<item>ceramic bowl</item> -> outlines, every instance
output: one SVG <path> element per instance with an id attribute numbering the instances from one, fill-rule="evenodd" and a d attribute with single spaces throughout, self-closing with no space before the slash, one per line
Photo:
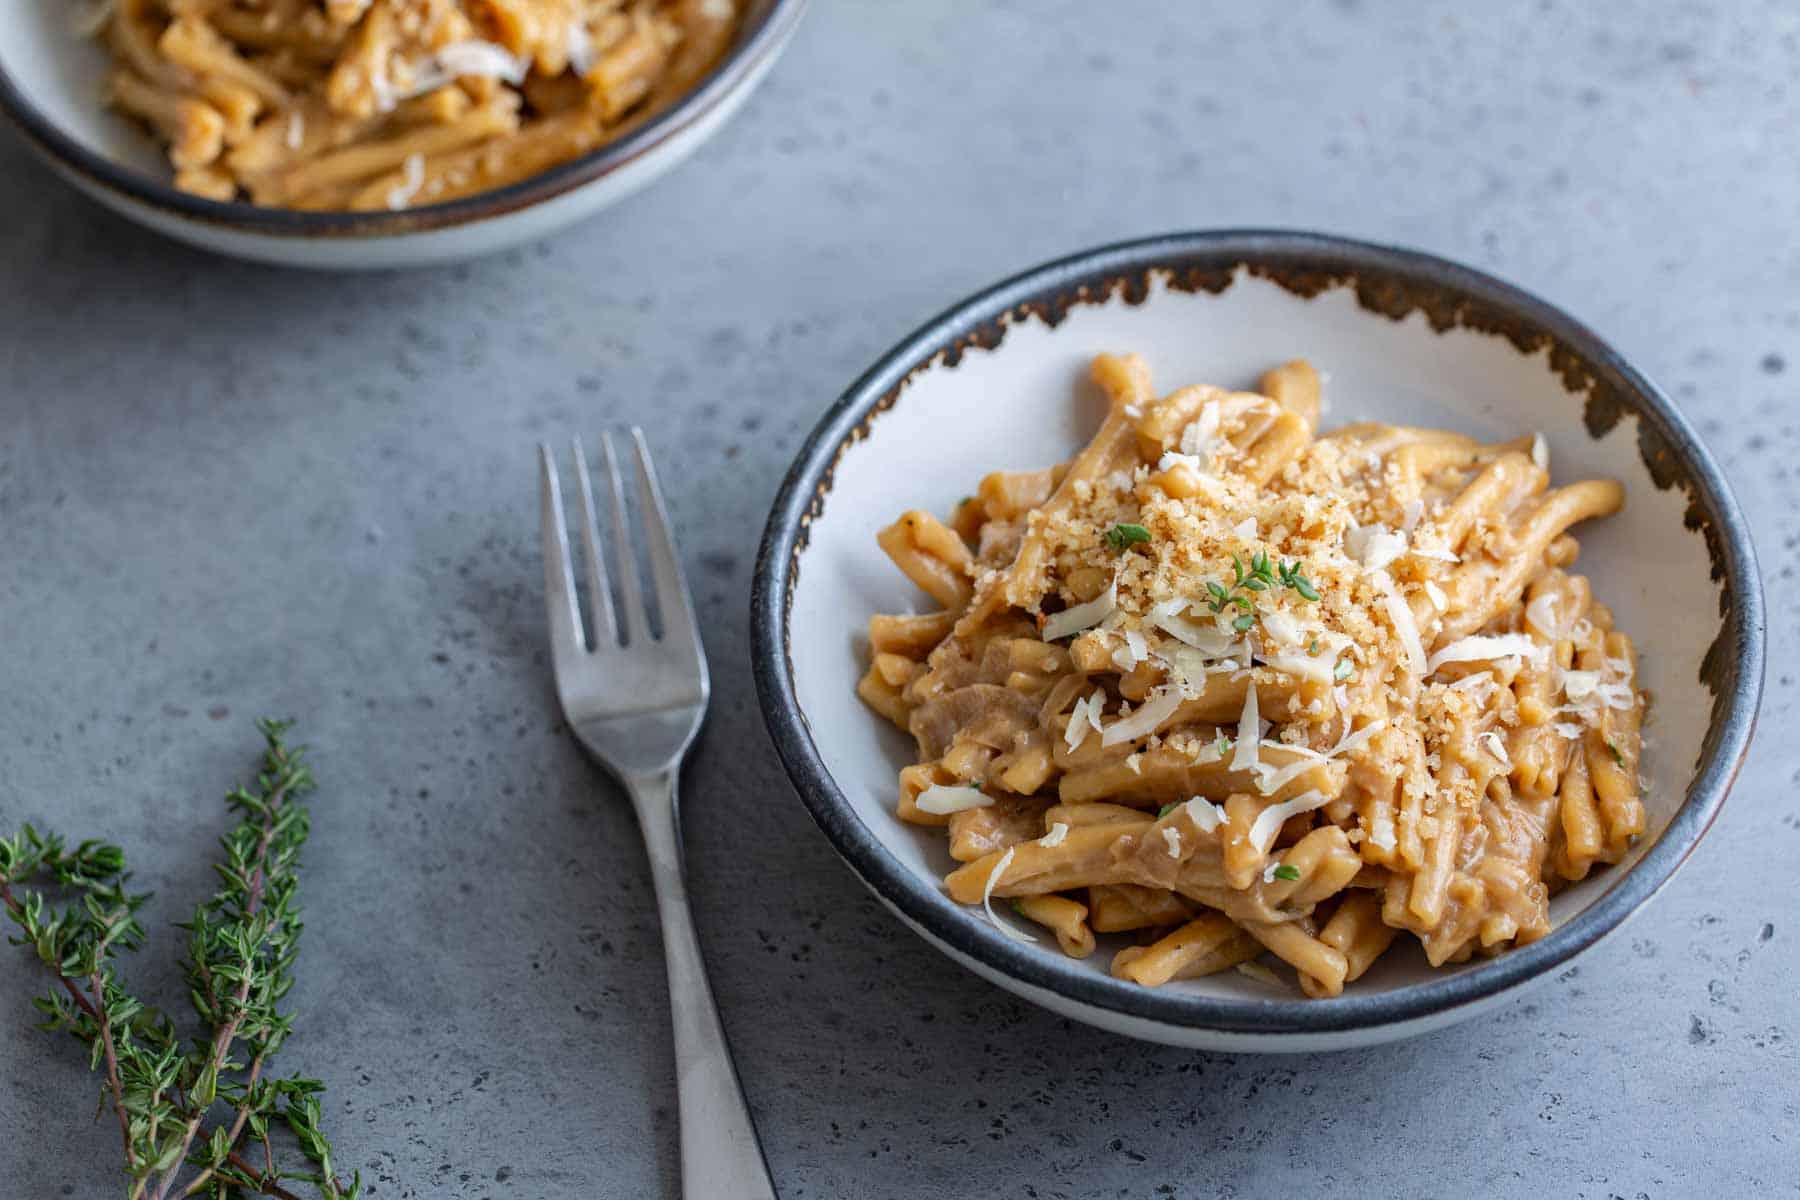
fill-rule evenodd
<path id="1" fill-rule="evenodd" d="M 545 236 L 620 200 L 681 162 L 727 121 L 774 63 L 798 24 L 807 0 L 749 0 L 737 41 L 720 64 L 689 94 L 628 136 L 516 184 L 455 201 L 396 212 L 347 213 L 307 212 L 201 199 L 174 189 L 161 150 L 141 128 L 103 107 L 100 98 L 109 56 L 99 44 L 74 32 L 70 0 L 17 0 L 0 27 L 0 106 L 26 140 L 59 174 L 87 194 L 144 226 L 211 251 L 247 259 L 322 269 L 368 269 L 429 265 L 478 256 Z"/>
<path id="2" fill-rule="evenodd" d="M 777 498 L 760 551 L 753 605 L 754 666 L 768 726 L 795 788 L 834 847 L 882 901 L 936 947 L 983 977 L 1055 1012 L 1138 1038 L 1231 1051 L 1301 1051 L 1364 1045 L 1421 1033 L 1490 1009 L 1616 930 L 1668 881 L 1716 817 L 1750 738 L 1764 670 L 1763 603 L 1747 527 L 1719 470 L 1675 405 L 1595 334 L 1556 308 L 1492 277 L 1422 253 L 1297 232 L 1218 232 L 1175 235 L 1094 250 L 1029 271 L 954 306 L 891 349 L 831 407 L 802 449 Z M 940 889 L 952 865 L 941 832 L 904 825 L 892 815 L 898 769 L 913 761 L 913 743 L 855 699 L 870 613 L 921 610 L 922 600 L 876 546 L 874 532 L 910 506 L 946 513 L 988 471 L 1064 461 L 1097 427 L 1103 405 L 1084 380 L 1088 360 L 1101 350 L 1143 353 L 1162 389 L 1194 381 L 1249 387 L 1266 366 L 1303 355 L 1327 374 L 1327 426 L 1363 419 L 1451 428 L 1496 440 L 1536 429 L 1547 439 L 1556 480 L 1611 475 L 1628 487 L 1624 512 L 1581 528 L 1581 567 L 1642 649 L 1641 680 L 1654 697 L 1644 762 L 1650 828 L 1623 865 L 1599 871 L 1555 897 L 1551 935 L 1501 956 L 1434 971 L 1406 938 L 1340 999 L 1313 1001 L 1236 972 L 1149 989 L 1107 975 L 1108 951 L 1074 961 L 1048 945 L 1015 943 Z"/>

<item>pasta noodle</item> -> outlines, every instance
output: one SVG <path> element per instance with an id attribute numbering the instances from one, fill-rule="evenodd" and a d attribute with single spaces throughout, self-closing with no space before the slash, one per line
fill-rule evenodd
<path id="1" fill-rule="evenodd" d="M 147 125 L 166 146 L 177 188 L 210 198 L 300 209 L 400 209 L 455 199 L 510 184 L 599 147 L 634 128 L 693 88 L 727 51 L 739 22 L 737 0 L 116 0 L 98 30 L 115 55 L 106 93 L 112 106 Z"/>
<path id="2" fill-rule="evenodd" d="M 919 763 L 900 772 L 900 819 L 945 828 L 957 867 L 944 881 L 951 898 L 975 906 L 1001 896 L 1077 958 L 1095 952 L 1097 934 L 1135 934 L 1111 959 L 1112 974 L 1148 987 L 1228 969 L 1268 953 L 1292 967 L 1308 997 L 1337 996 L 1408 932 L 1435 966 L 1499 952 L 1546 935 L 1550 894 L 1600 865 L 1620 862 L 1646 826 L 1637 770 L 1644 708 L 1632 643 L 1571 567 L 1579 549 L 1569 529 L 1622 507 L 1621 486 L 1599 479 L 1552 487 L 1541 439 L 1487 445 L 1449 432 L 1364 423 L 1319 435 L 1320 376 L 1300 359 L 1268 370 L 1255 393 L 1187 386 L 1158 399 L 1140 357 L 1099 355 L 1091 373 L 1111 403 L 1095 438 L 1067 464 L 1040 471 L 990 473 L 946 522 L 915 509 L 878 534 L 880 547 L 940 609 L 924 616 L 873 616 L 862 699 L 917 740 Z"/>

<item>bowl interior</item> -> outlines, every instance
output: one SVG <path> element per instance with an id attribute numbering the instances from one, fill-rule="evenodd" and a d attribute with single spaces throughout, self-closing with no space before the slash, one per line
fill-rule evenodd
<path id="1" fill-rule="evenodd" d="M 938 898 L 947 921 L 967 923 L 964 942 L 992 964 L 1014 953 L 977 909 L 960 909 L 938 890 L 952 866 L 941 831 L 912 828 L 892 816 L 897 771 L 914 760 L 912 741 L 861 705 L 853 690 L 866 661 L 865 623 L 870 613 L 927 611 L 931 606 L 890 564 L 874 542 L 875 531 L 910 506 L 945 514 L 990 470 L 1044 466 L 1068 458 L 1096 429 L 1103 404 L 1086 379 L 1087 362 L 1098 351 L 1137 351 L 1150 361 L 1159 392 L 1194 381 L 1249 388 L 1265 367 L 1300 355 L 1326 375 L 1326 428 L 1360 419 L 1443 427 L 1499 441 L 1537 430 L 1547 439 L 1555 482 L 1610 475 L 1626 484 L 1626 511 L 1577 530 L 1583 551 L 1578 565 L 1641 648 L 1641 678 L 1654 697 L 1643 764 L 1650 829 L 1623 866 L 1600 871 L 1556 897 L 1551 912 L 1559 927 L 1619 886 L 1683 806 L 1713 716 L 1714 694 L 1700 683 L 1707 650 L 1721 634 L 1721 587 L 1704 535 L 1683 522 L 1690 497 L 1680 488 L 1658 488 L 1639 452 L 1639 416 L 1628 413 L 1596 437 L 1587 426 L 1585 397 L 1571 392 L 1543 349 L 1525 353 L 1505 336 L 1463 328 L 1434 329 L 1421 310 L 1396 320 L 1346 284 L 1292 288 L 1241 269 L 1202 288 L 1177 287 L 1153 273 L 1146 293 L 1089 297 L 1069 306 L 1015 310 L 997 344 L 956 346 L 950 354 L 919 355 L 920 366 L 841 442 L 836 463 L 816 493 L 792 571 L 786 651 L 797 703 L 816 750 L 857 820 L 904 871 Z M 1444 977 L 1399 943 L 1351 992 L 1376 997 Z M 1264 1003 L 1298 998 L 1238 973 L 1170 984 L 1172 994 Z M 1107 977 L 1108 950 L 1078 962 L 1044 941 L 1026 949 L 1119 994 L 1135 988 Z M 1456 974 L 1495 969 L 1486 961 L 1447 969 Z"/>
<path id="2" fill-rule="evenodd" d="M 81 32 L 82 19 L 95 8 L 92 0 L 19 0 L 0 27 L 0 68 L 46 121 L 89 152 L 161 180 L 169 174 L 164 155 L 145 131 L 108 109 L 102 102 L 103 82 L 111 57 L 103 44 Z"/>

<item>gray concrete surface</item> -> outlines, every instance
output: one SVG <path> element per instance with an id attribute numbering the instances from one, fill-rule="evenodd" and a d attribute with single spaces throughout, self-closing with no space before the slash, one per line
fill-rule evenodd
<path id="1" fill-rule="evenodd" d="M 641 421 L 680 487 L 671 497 L 716 673 L 716 709 L 686 784 L 695 902 L 722 1007 L 783 1197 L 1697 1196 L 1791 1194 L 1800 1173 L 1795 967 L 1800 755 L 1795 749 L 1800 339 L 1800 12 L 1786 2 L 1196 5 L 824 0 L 744 114 L 685 168 L 597 221 L 526 251 L 431 273 L 331 278 L 234 265 L 163 242 L 74 197 L 9 138 L 0 150 L 0 826 L 26 819 L 122 841 L 138 863 L 163 957 L 179 944 L 163 925 L 205 891 L 222 787 L 250 767 L 255 714 L 297 715 L 323 781 L 304 885 L 308 925 L 287 1067 L 324 1076 L 342 1162 L 366 1167 L 373 1197 L 673 1197 L 673 1107 L 659 942 L 629 811 L 557 727 L 543 650 L 531 446 L 538 437 Z M 1048 1016 L 956 969 L 877 908 L 812 827 L 767 745 L 747 671 L 746 608 L 754 541 L 782 470 L 821 408 L 879 351 L 947 301 L 1031 262 L 1100 241 L 1176 228 L 1256 223 L 1308 227 L 1415 244 L 1499 272 L 1584 316 L 1670 389 L 1699 422 L 1753 518 L 1775 618 L 1763 731 L 1720 825 L 1650 912 L 1560 978 L 1490 1019 L 1389 1048 L 1313 1058 L 1233 1058 L 1138 1045 Z M 90 1121 L 94 1086 L 72 1048 L 26 1029 L 36 975 L 7 947 L 0 977 L 0 1197 L 114 1196 L 116 1132 Z M 178 1003 L 173 971 L 146 965 L 134 978 Z"/>

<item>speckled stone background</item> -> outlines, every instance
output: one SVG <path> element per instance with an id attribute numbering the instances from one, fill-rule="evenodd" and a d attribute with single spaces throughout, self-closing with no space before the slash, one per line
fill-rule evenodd
<path id="1" fill-rule="evenodd" d="M 256 714 L 298 715 L 323 781 L 305 879 L 308 926 L 287 1067 L 325 1076 L 341 1161 L 365 1166 L 373 1197 L 675 1197 L 675 1129 L 660 947 L 629 809 L 557 727 L 544 652 L 532 450 L 536 438 L 640 421 L 663 459 L 717 679 L 713 717 L 686 781 L 695 904 L 722 1008 L 783 1197 L 1746 1196 L 1789 1194 L 1800 1174 L 1796 690 L 1800 427 L 1800 11 L 1789 3 L 1196 4 L 823 0 L 743 115 L 683 169 L 598 220 L 529 250 L 429 273 L 333 278 L 236 265 L 173 246 L 78 199 L 8 138 L 0 155 L 0 826 L 28 819 L 122 841 L 152 889 L 159 951 L 179 945 L 165 925 L 207 889 L 222 788 L 251 768 Z M 1310 227 L 1421 246 L 1496 271 L 1583 316 L 1668 388 L 1699 423 L 1753 522 L 1775 616 L 1762 733 L 1719 825 L 1676 881 L 1631 928 L 1496 1017 L 1384 1049 L 1319 1057 L 1238 1059 L 1135 1044 L 1046 1015 L 956 969 L 876 907 L 810 824 L 767 745 L 747 669 L 746 608 L 754 546 L 780 474 L 818 413 L 875 354 L 945 303 L 1008 272 L 1091 243 L 1170 229 L 1248 224 Z M 114 1196 L 117 1133 L 90 1120 L 94 1086 L 74 1049 L 26 1029 L 37 978 L 21 950 L 0 949 L 0 1197 Z M 135 977 L 179 1003 L 173 970 L 147 967 Z"/>

